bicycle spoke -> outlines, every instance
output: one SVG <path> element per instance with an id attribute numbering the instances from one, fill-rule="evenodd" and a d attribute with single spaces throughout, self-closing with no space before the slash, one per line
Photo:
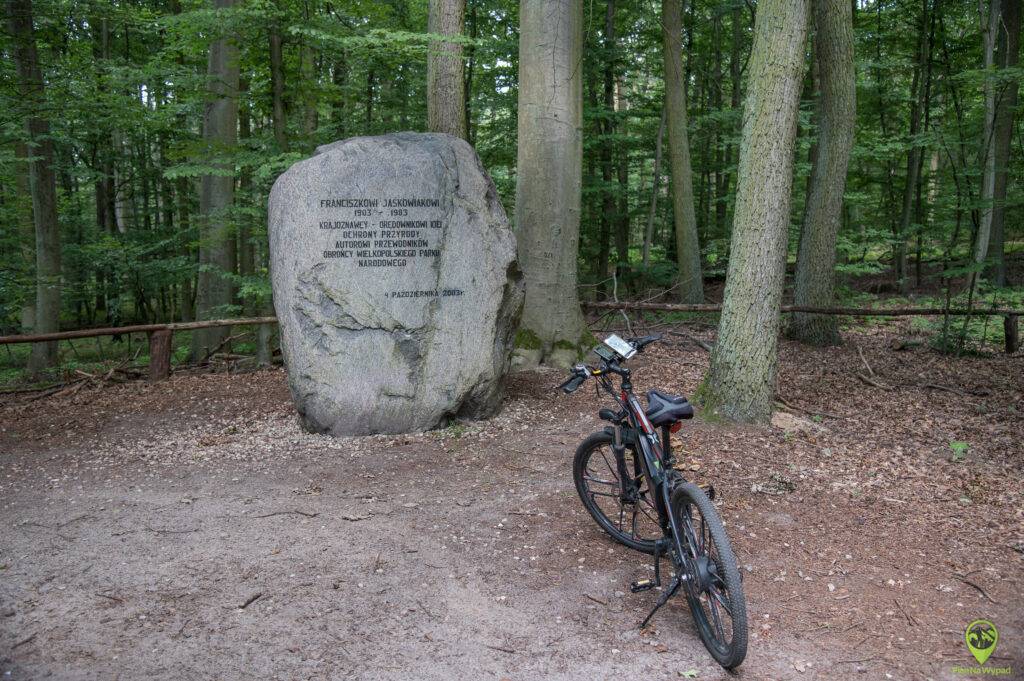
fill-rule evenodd
<path id="1" fill-rule="evenodd" d="M 598 496 L 608 497 L 618 499 L 620 494 L 616 494 L 604 492 L 598 492 L 593 490 L 589 490 L 589 494 L 593 497 Z"/>
<path id="2" fill-rule="evenodd" d="M 617 473 L 616 468 L 611 465 L 607 458 L 607 456 L 603 450 L 601 452 L 601 456 L 616 482 L 619 482 L 619 478 Z"/>
<path id="3" fill-rule="evenodd" d="M 721 605 L 721 606 L 732 619 L 732 612 L 731 605 L 717 587 L 712 585 L 708 589 L 708 593 L 712 595 Z"/>
<path id="4" fill-rule="evenodd" d="M 718 636 L 718 640 L 725 642 L 725 635 L 720 614 L 718 610 L 718 607 L 714 599 L 710 598 L 708 600 L 709 611 L 711 611 L 713 622 Z"/>
<path id="5" fill-rule="evenodd" d="M 612 481 L 608 481 L 590 477 L 584 476 L 584 480 L 595 483 L 612 486 L 617 486 L 617 482 Z"/>
<path id="6" fill-rule="evenodd" d="M 646 516 L 652 523 L 658 524 L 658 521 L 648 513 L 646 509 L 639 505 L 635 507 Z"/>

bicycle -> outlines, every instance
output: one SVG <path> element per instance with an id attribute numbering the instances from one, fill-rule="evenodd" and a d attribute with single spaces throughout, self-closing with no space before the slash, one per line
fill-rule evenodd
<path id="1" fill-rule="evenodd" d="M 661 557 L 668 556 L 674 569 L 670 581 L 640 627 L 645 628 L 655 614 L 682 586 L 701 639 L 713 658 L 727 670 L 741 665 L 747 648 L 747 616 L 741 576 L 721 518 L 713 503 L 714 487 L 706 492 L 676 470 L 669 436 L 681 429 L 682 421 L 693 417 L 693 408 L 685 398 L 651 390 L 647 394 L 648 405 L 646 410 L 633 392 L 630 370 L 621 364 L 661 338 L 660 334 L 625 340 L 613 334 L 593 350 L 601 360 L 599 367 L 576 363 L 569 379 L 557 387 L 572 394 L 590 377 L 598 380 L 598 389 L 609 393 L 620 409 L 601 408 L 599 418 L 612 424 L 586 438 L 576 450 L 573 469 L 575 484 L 584 507 L 607 534 L 622 545 L 654 556 L 654 579 L 635 580 L 629 588 L 635 593 L 661 586 Z M 619 390 L 615 390 L 612 375 L 620 378 Z"/>

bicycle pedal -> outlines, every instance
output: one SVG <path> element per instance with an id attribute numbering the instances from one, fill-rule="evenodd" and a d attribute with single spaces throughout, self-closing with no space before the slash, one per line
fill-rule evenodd
<path id="1" fill-rule="evenodd" d="M 656 585 L 654 580 L 648 579 L 636 580 L 630 584 L 630 588 L 631 592 L 636 593 L 652 589 Z"/>

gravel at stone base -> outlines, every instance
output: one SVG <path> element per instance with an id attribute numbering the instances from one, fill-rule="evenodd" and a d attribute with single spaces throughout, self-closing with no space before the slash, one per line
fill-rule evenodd
<path id="1" fill-rule="evenodd" d="M 495 419 L 416 435 L 336 439 L 300 431 L 281 370 L 242 375 L 176 376 L 165 385 L 125 384 L 78 395 L 72 403 L 44 401 L 0 410 L 0 674 L 10 679 L 499 679 L 728 678 L 702 649 L 683 602 L 664 608 L 650 633 L 636 630 L 656 596 L 628 593 L 628 583 L 651 572 L 646 558 L 608 541 L 585 514 L 572 486 L 571 455 L 581 436 L 599 427 L 592 392 L 566 398 L 552 392 L 560 372 L 516 374 L 505 409 Z M 846 535 L 881 525 L 879 505 L 817 491 L 844 477 L 836 470 L 812 470 L 805 452 L 827 443 L 837 454 L 815 465 L 829 468 L 842 459 L 839 435 L 721 428 L 695 422 L 688 426 L 688 448 L 699 449 L 699 474 L 713 477 L 745 571 L 753 638 L 741 675 L 750 679 L 955 678 L 949 668 L 963 656 L 961 620 L 977 611 L 999 619 L 1004 656 L 1019 656 L 1019 585 L 1002 553 L 985 554 L 986 570 L 971 575 L 1000 606 L 948 575 L 943 562 L 980 549 L 967 543 L 997 530 L 982 527 L 971 537 L 903 537 L 900 542 L 843 541 Z M 751 493 L 751 476 L 792 475 L 798 491 L 779 497 Z M 673 369 L 675 389 L 690 390 L 702 367 L 690 370 L 663 356 L 654 365 Z M 789 463 L 781 468 L 748 461 L 768 451 Z M 728 446 L 745 440 L 755 445 L 739 455 Z M 904 622 L 894 599 L 922 625 Z M 1002 506 L 987 515 L 1002 524 Z"/>

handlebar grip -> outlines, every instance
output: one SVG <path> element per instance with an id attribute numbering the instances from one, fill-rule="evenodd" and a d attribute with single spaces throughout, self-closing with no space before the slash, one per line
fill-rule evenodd
<path id="1" fill-rule="evenodd" d="M 565 393 L 570 394 L 576 391 L 582 384 L 586 380 L 587 376 L 583 375 L 574 375 L 559 386 Z"/>

